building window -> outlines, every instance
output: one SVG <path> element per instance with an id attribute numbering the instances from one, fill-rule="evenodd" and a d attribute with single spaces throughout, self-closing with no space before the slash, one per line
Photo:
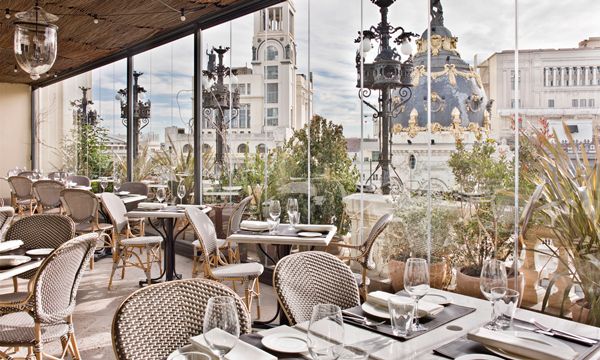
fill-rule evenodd
<path id="1" fill-rule="evenodd" d="M 279 79 L 278 78 L 278 66 L 276 65 L 271 65 L 269 66 L 265 66 L 265 69 L 266 79 L 271 80 Z"/>
<path id="2" fill-rule="evenodd" d="M 511 108 L 515 108 L 515 99 L 511 99 Z M 518 104 L 520 108 L 521 106 L 521 99 L 519 99 Z"/>
<path id="3" fill-rule="evenodd" d="M 511 88 L 514 89 L 515 85 L 515 71 L 513 70 L 511 70 Z M 519 87 L 521 83 L 521 70 L 519 70 Z"/>
<path id="4" fill-rule="evenodd" d="M 248 153 L 248 145 L 246 144 L 240 144 L 238 147 L 238 153 Z"/>
<path id="5" fill-rule="evenodd" d="M 266 50 L 266 59 L 269 61 L 274 61 L 278 60 L 278 52 L 275 46 L 268 46 Z"/>
<path id="6" fill-rule="evenodd" d="M 577 106 L 578 108 L 579 101 L 578 103 L 578 99 L 572 99 L 572 107 L 576 108 Z"/>
<path id="7" fill-rule="evenodd" d="M 247 83 L 246 86 L 246 93 L 247 95 L 251 95 L 251 83 Z"/>
<path id="8" fill-rule="evenodd" d="M 580 99 L 579 103 L 579 107 L 585 108 L 586 106 L 587 108 L 587 100 L 585 99 Z"/>
<path id="9" fill-rule="evenodd" d="M 207 144 L 203 144 L 203 153 L 207 153 L 211 152 L 211 146 Z"/>
<path id="10" fill-rule="evenodd" d="M 238 88 L 240 95 L 245 95 L 246 93 L 246 84 L 240 84 L 239 83 Z"/>
<path id="11" fill-rule="evenodd" d="M 241 129 L 250 128 L 251 113 L 250 110 L 251 109 L 250 104 L 241 104 L 240 106 L 238 119 L 239 117 L 239 128 Z"/>
<path id="12" fill-rule="evenodd" d="M 290 9 L 289 14 L 289 22 L 288 20 L 289 26 L 289 33 L 292 35 L 294 35 L 294 14 Z"/>
<path id="13" fill-rule="evenodd" d="M 185 144 L 182 149 L 182 152 L 185 153 L 189 153 L 193 151 L 193 147 L 189 144 Z"/>
<path id="14" fill-rule="evenodd" d="M 595 100 L 593 99 L 588 99 L 588 106 L 591 108 L 595 107 Z"/>
<path id="15" fill-rule="evenodd" d="M 266 102 L 269 103 L 278 103 L 278 84 L 276 83 L 269 83 L 267 84 L 266 85 Z"/>
<path id="16" fill-rule="evenodd" d="M 260 144 L 255 148 L 257 149 L 257 153 L 262 154 L 266 153 L 266 145 L 264 144 Z"/>
<path id="17" fill-rule="evenodd" d="M 410 154 L 409 159 L 409 167 L 412 171 L 413 170 L 416 168 L 416 158 L 414 154 Z"/>
<path id="18" fill-rule="evenodd" d="M 554 108 L 555 106 L 554 99 L 548 99 L 548 107 L 550 108 Z"/>
<path id="19" fill-rule="evenodd" d="M 278 108 L 267 108 L 266 123 L 267 126 L 278 126 Z"/>

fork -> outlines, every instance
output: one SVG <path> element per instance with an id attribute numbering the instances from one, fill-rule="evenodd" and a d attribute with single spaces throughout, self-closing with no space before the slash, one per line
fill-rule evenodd
<path id="1" fill-rule="evenodd" d="M 551 333 L 555 333 L 561 335 L 572 338 L 591 345 L 597 344 L 599 341 L 592 339 L 582 336 L 565 331 L 560 330 L 551 328 L 543 325 L 536 320 L 531 318 L 530 323 L 539 329 L 545 332 Z"/>
<path id="2" fill-rule="evenodd" d="M 343 315 L 344 315 L 351 318 L 350 320 L 362 322 L 364 325 L 369 326 L 376 326 L 381 325 L 385 323 L 385 321 L 382 321 L 378 322 L 372 321 L 365 317 L 348 311 L 342 310 Z"/>

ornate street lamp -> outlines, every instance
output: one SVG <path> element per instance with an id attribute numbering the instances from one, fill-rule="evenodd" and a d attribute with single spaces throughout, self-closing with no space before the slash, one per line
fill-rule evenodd
<path id="1" fill-rule="evenodd" d="M 381 170 L 382 194 L 390 193 L 391 137 L 391 118 L 412 95 L 411 87 L 412 87 L 411 75 L 413 67 L 411 54 L 412 50 L 410 43 L 411 38 L 419 36 L 411 32 L 407 32 L 401 27 L 392 27 L 388 21 L 388 9 L 396 0 L 370 0 L 380 8 L 381 22 L 376 26 L 371 26 L 369 30 L 363 30 L 361 35 L 354 42 L 359 43 L 359 47 L 356 58 L 356 63 L 358 78 L 357 87 L 361 88 L 361 78 L 363 88 L 359 95 L 362 101 L 376 112 L 373 116 L 374 119 L 380 119 L 380 157 L 375 172 L 380 168 Z M 372 63 L 363 63 L 364 71 L 361 75 L 361 52 L 366 54 L 372 47 L 371 43 L 372 39 L 379 42 L 378 54 Z M 371 90 L 379 90 L 378 106 L 373 105 L 364 99 L 371 95 Z M 409 57 L 402 63 L 400 54 L 389 44 L 393 34 L 400 33 L 392 42 L 399 45 L 402 54 Z M 400 96 L 392 98 L 393 89 L 398 89 Z"/>
<path id="2" fill-rule="evenodd" d="M 97 126 L 99 119 L 97 111 L 93 107 L 93 102 L 87 98 L 87 92 L 90 88 L 83 87 L 79 87 L 82 92 L 82 98 L 72 101 L 71 104 L 74 108 L 73 111 L 75 120 L 78 126 L 88 125 Z"/>
<path id="3" fill-rule="evenodd" d="M 138 84 L 138 79 L 143 73 L 134 71 L 133 74 L 134 78 L 133 91 L 134 92 L 133 97 L 135 106 L 134 111 L 133 125 L 134 131 L 134 141 L 133 145 L 134 153 L 134 157 L 137 157 L 139 143 L 139 139 L 142 129 L 146 127 L 149 123 L 151 115 L 151 101 L 145 99 L 146 90 Z M 123 126 L 128 127 L 127 118 L 127 89 L 121 89 L 117 91 L 116 100 L 119 100 L 121 104 L 121 115 Z"/>
<path id="4" fill-rule="evenodd" d="M 238 116 L 240 94 L 237 85 L 237 79 L 233 72 L 229 82 L 232 88 L 230 92 L 229 86 L 224 83 L 225 77 L 230 77 L 230 68 L 223 65 L 223 58 L 225 53 L 230 49 L 229 47 L 223 48 L 220 46 L 217 48 L 213 47 L 210 53 L 207 52 L 208 58 L 208 63 L 207 70 L 203 71 L 202 88 L 202 98 L 204 117 L 214 125 L 216 134 L 215 171 L 215 176 L 218 180 L 222 172 L 224 151 L 223 152 L 224 140 L 224 135 L 231 120 Z M 224 120 L 226 110 L 231 111 L 227 124 Z M 215 62 L 218 55 L 218 64 Z"/>

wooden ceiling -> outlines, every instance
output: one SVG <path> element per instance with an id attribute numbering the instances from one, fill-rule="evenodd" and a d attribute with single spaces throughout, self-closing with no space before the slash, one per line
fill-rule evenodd
<path id="1" fill-rule="evenodd" d="M 13 51 L 14 13 L 28 10 L 36 3 L 32 0 L 5 0 L 0 2 L 0 82 L 29 84 L 36 87 L 102 65 L 103 60 L 114 61 L 160 44 L 161 38 L 164 42 L 192 33 L 197 25 L 201 28 L 207 28 L 250 13 L 282 1 L 282 0 L 98 0 L 52 0 L 40 1 L 40 5 L 47 11 L 59 16 L 59 20 L 55 23 L 58 27 L 58 53 L 56 61 L 48 76 L 44 75 L 36 82 L 30 79 L 29 75 L 20 69 L 15 73 L 16 60 Z M 170 8 L 179 9 L 184 8 L 186 20 L 182 22 L 178 13 Z M 12 15 L 8 20 L 3 16 L 5 7 L 9 9 Z M 94 14 L 99 18 L 99 24 L 93 24 Z"/>

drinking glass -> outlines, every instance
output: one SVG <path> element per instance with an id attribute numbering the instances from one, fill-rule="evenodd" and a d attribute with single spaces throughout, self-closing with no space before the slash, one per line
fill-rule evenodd
<path id="1" fill-rule="evenodd" d="M 405 336 L 409 335 L 415 312 L 414 302 L 403 296 L 395 296 L 388 298 L 388 309 L 391 321 L 393 334 L 397 336 Z"/>
<path id="2" fill-rule="evenodd" d="M 207 355 L 200 352 L 192 351 L 188 352 L 186 352 L 175 355 L 172 359 L 175 360 L 211 360 L 210 356 Z"/>
<path id="3" fill-rule="evenodd" d="M 344 345 L 344 331 L 342 314 L 339 306 L 330 304 L 318 304 L 313 307 L 311 318 L 309 324 L 307 336 L 307 344 L 311 357 L 316 360 L 329 360 L 338 359 L 343 351 Z"/>
<path id="4" fill-rule="evenodd" d="M 509 328 L 512 324 L 514 315 L 518 306 L 520 293 L 516 290 L 500 287 L 498 288 L 493 288 L 491 291 L 492 293 L 503 294 L 503 296 L 498 298 L 495 304 L 495 312 L 497 316 L 496 322 L 500 328 L 504 329 Z"/>
<path id="5" fill-rule="evenodd" d="M 485 328 L 493 330 L 499 329 L 497 322 L 496 324 L 495 301 L 503 297 L 505 293 L 501 291 L 492 292 L 492 289 L 497 288 L 502 288 L 506 289 L 507 285 L 507 277 L 505 263 L 496 259 L 485 260 L 483 265 L 480 277 L 480 288 L 482 293 L 491 303 L 492 308 L 491 321 L 485 325 Z"/>
<path id="6" fill-rule="evenodd" d="M 108 184 L 108 178 L 106 177 L 100 177 L 100 185 L 102 189 L 102 192 L 104 192 Z"/>
<path id="7" fill-rule="evenodd" d="M 113 191 L 116 193 L 118 193 L 121 186 L 121 179 L 119 177 L 115 176 L 113 182 Z"/>
<path id="8" fill-rule="evenodd" d="M 157 199 L 159 203 L 161 203 L 165 200 L 166 196 L 166 191 L 164 187 L 158 187 L 156 191 L 156 199 Z"/>
<path id="9" fill-rule="evenodd" d="M 404 286 L 405 290 L 415 301 L 414 317 L 415 319 L 412 331 L 425 331 L 427 328 L 419 324 L 418 311 L 418 303 L 421 298 L 426 295 L 430 288 L 429 277 L 429 267 L 426 260 L 421 258 L 409 258 L 406 263 L 404 274 Z"/>
<path id="10" fill-rule="evenodd" d="M 288 217 L 291 229 L 294 229 L 295 227 L 299 222 L 299 213 L 298 202 L 296 198 L 289 198 L 287 204 L 287 209 Z"/>
<path id="11" fill-rule="evenodd" d="M 177 188 L 177 196 L 178 196 L 180 200 L 180 204 L 182 204 L 183 198 L 185 197 L 186 193 L 186 188 L 184 183 L 183 182 L 181 180 Z"/>
<path id="12" fill-rule="evenodd" d="M 279 218 L 281 214 L 281 209 L 280 202 L 277 200 L 272 200 L 270 201 L 269 210 L 269 214 L 270 218 L 273 223 L 274 224 L 272 228 L 271 233 L 274 234 L 276 229 L 279 222 Z"/>
<path id="13" fill-rule="evenodd" d="M 209 299 L 205 313 L 203 325 L 203 335 L 208 345 L 221 359 L 233 349 L 237 343 L 240 335 L 240 326 L 236 304 L 234 298 L 230 296 L 217 296 Z"/>

